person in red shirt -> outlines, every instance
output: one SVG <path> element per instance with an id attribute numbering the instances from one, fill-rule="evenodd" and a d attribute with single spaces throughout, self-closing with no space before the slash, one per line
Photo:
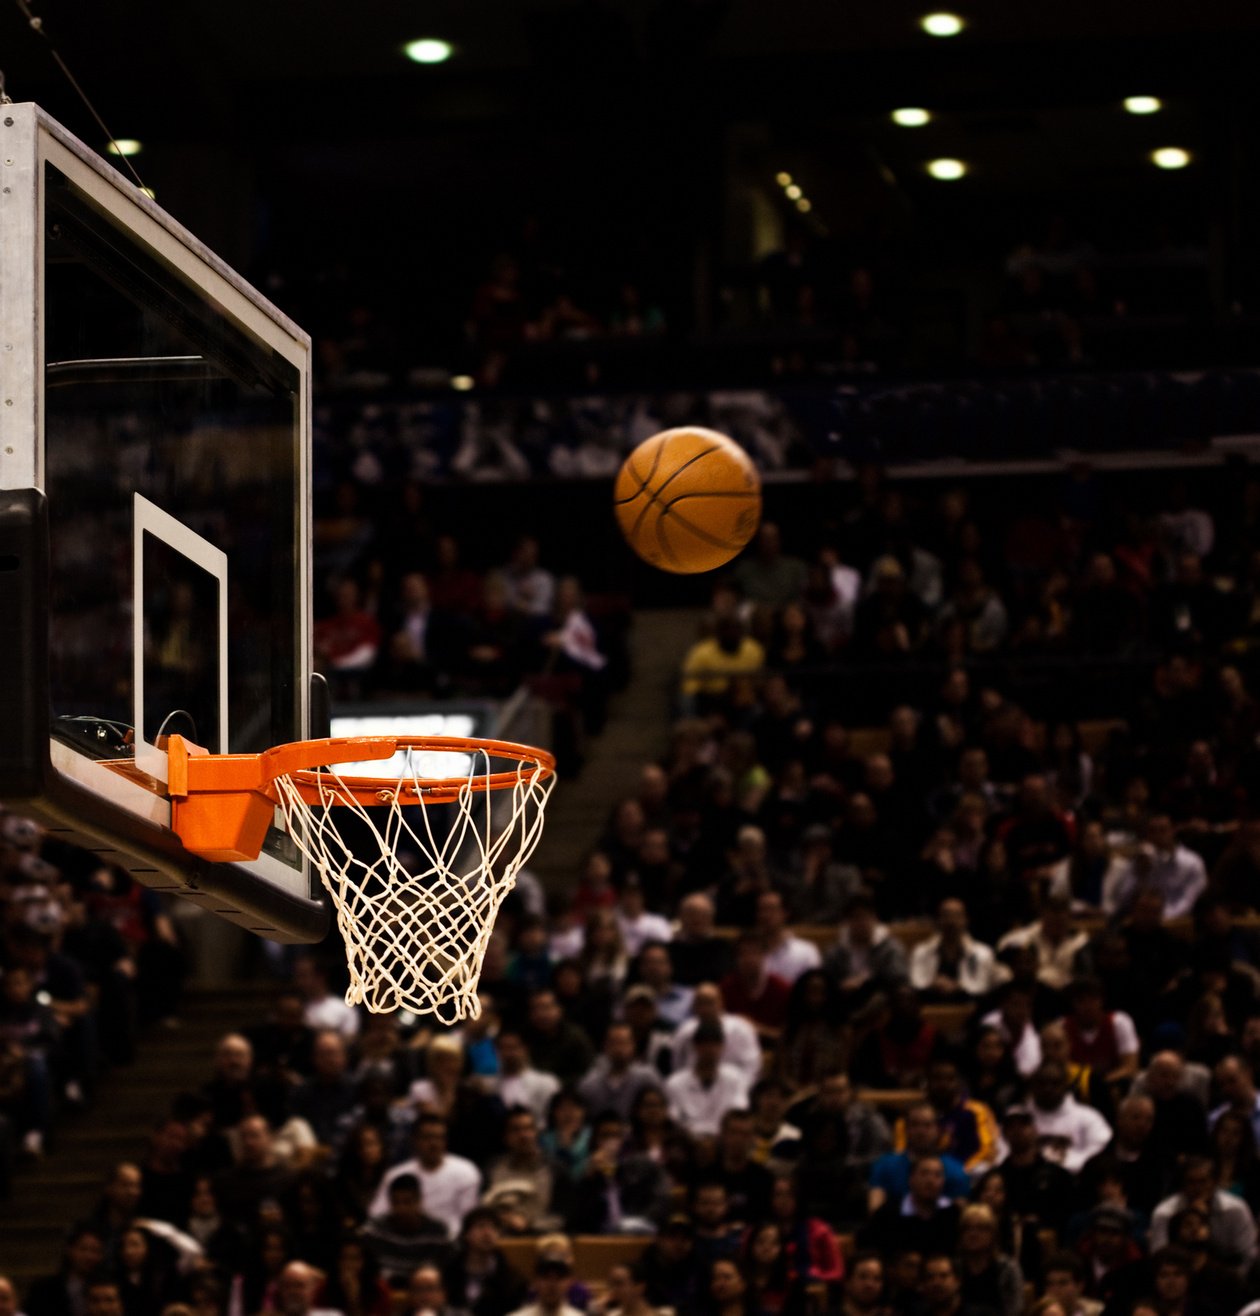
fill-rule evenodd
<path id="1" fill-rule="evenodd" d="M 791 989 L 788 982 L 766 970 L 763 942 L 759 934 L 745 933 L 737 940 L 734 968 L 719 981 L 722 997 L 728 1012 L 746 1017 L 756 1027 L 763 1044 L 774 1045 L 784 1026 Z"/>

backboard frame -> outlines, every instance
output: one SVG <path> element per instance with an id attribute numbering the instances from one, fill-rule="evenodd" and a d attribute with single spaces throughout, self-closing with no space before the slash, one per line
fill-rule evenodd
<path id="1" fill-rule="evenodd" d="M 172 267 L 222 318 L 296 371 L 295 401 L 301 442 L 309 455 L 311 343 L 307 335 L 139 189 L 34 104 L 0 106 L 0 492 L 0 614 L 14 620 L 14 633 L 0 649 L 0 708 L 7 730 L 0 747 L 0 801 L 38 820 L 59 837 L 126 869 L 146 886 L 182 895 L 216 914 L 275 940 L 309 942 L 321 938 L 330 922 L 327 898 L 304 862 L 284 863 L 267 854 L 254 863 L 210 864 L 187 853 L 170 827 L 170 804 L 163 793 L 137 785 L 50 736 L 50 525 L 45 458 L 44 214 L 46 165 L 52 166 L 120 223 L 158 261 Z M 326 734 L 321 716 L 313 716 L 310 590 L 298 588 L 294 685 L 299 739 Z M 311 579 L 309 456 L 297 462 L 295 515 L 300 582 Z M 158 510 L 144 524 L 200 565 L 217 571 L 210 549 L 185 551 L 196 537 Z M 163 752 L 149 743 L 136 763 L 163 781 Z"/>

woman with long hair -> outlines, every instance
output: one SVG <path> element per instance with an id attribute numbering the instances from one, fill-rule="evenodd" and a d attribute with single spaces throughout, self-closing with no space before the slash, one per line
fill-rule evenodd
<path id="1" fill-rule="evenodd" d="M 690 1182 L 694 1166 L 693 1141 L 670 1117 L 666 1098 L 658 1088 L 643 1088 L 634 1101 L 631 1109 L 630 1130 L 626 1145 L 628 1151 L 641 1153 L 658 1164 L 668 1177 L 671 1187 L 680 1187 Z"/>
<path id="2" fill-rule="evenodd" d="M 388 1164 L 385 1141 L 380 1130 L 373 1123 L 363 1122 L 354 1127 L 346 1141 L 336 1170 L 335 1184 L 342 1211 L 357 1223 L 367 1220 L 370 1203 L 375 1196 Z"/>
<path id="3" fill-rule="evenodd" d="M 748 1286 L 748 1310 L 758 1316 L 804 1316 L 806 1306 L 804 1285 L 798 1277 L 792 1274 L 779 1225 L 771 1220 L 753 1226 L 745 1236 L 741 1252 L 741 1259 Z"/>
<path id="4" fill-rule="evenodd" d="M 362 1240 L 353 1236 L 342 1237 L 336 1249 L 334 1261 L 328 1272 L 319 1303 L 321 1307 L 341 1312 L 346 1316 L 389 1316 L 392 1303 L 391 1291 L 380 1277 L 377 1262 Z"/>
<path id="5" fill-rule="evenodd" d="M 966 1056 L 964 1069 L 968 1092 L 972 1099 L 982 1102 L 994 1111 L 1002 1111 L 1014 1102 L 1023 1084 L 1009 1044 L 1000 1028 L 992 1024 L 986 1024 L 979 1028 Z"/>
<path id="6" fill-rule="evenodd" d="M 572 1180 L 576 1181 L 584 1174 L 591 1148 L 591 1129 L 586 1101 L 572 1089 L 563 1088 L 552 1096 L 548 1104 L 546 1126 L 540 1136 L 540 1145 L 544 1153 L 558 1163 Z"/>
<path id="7" fill-rule="evenodd" d="M 739 1262 L 732 1258 L 720 1258 L 711 1264 L 708 1278 L 705 1308 L 707 1316 L 754 1316 L 755 1310 L 752 1304 L 747 1278 Z"/>
<path id="8" fill-rule="evenodd" d="M 1260 1165 L 1253 1127 L 1250 1119 L 1238 1111 L 1226 1110 L 1217 1119 L 1211 1130 L 1211 1151 L 1216 1169 L 1217 1182 L 1222 1190 L 1244 1199 L 1254 1215 L 1260 1208 Z"/>
<path id="9" fill-rule="evenodd" d="M 998 1245 L 1002 1253 L 1017 1260 L 1024 1280 L 1035 1283 L 1039 1281 L 1042 1271 L 1042 1250 L 1041 1241 L 1036 1230 L 1025 1226 L 1010 1209 L 1007 1197 L 1006 1182 L 997 1168 L 986 1171 L 972 1186 L 971 1201 L 985 1205 L 991 1211 L 996 1221 Z"/>
<path id="10" fill-rule="evenodd" d="M 773 1182 L 770 1202 L 772 1222 L 778 1227 L 790 1276 L 805 1285 L 817 1284 L 838 1285 L 845 1276 L 844 1258 L 837 1237 L 829 1224 L 802 1211 L 795 1181 L 790 1175 L 778 1175 Z"/>
<path id="11" fill-rule="evenodd" d="M 115 1269 L 125 1316 L 158 1316 L 165 1305 L 173 1299 L 175 1291 L 175 1276 L 173 1266 L 165 1263 L 156 1255 L 148 1233 L 143 1229 L 134 1226 L 124 1230 L 118 1242 Z"/>
<path id="12" fill-rule="evenodd" d="M 788 999 L 785 1028 L 779 1043 L 777 1060 L 778 1076 L 794 1088 L 804 1087 L 818 1082 L 823 1075 L 848 1069 L 851 1056 L 851 1032 L 840 1005 L 839 990 L 832 977 L 820 969 L 807 970 L 794 984 Z"/>
<path id="13" fill-rule="evenodd" d="M 596 908 L 589 912 L 585 921 L 585 931 L 582 948 L 578 958 L 585 984 L 614 995 L 619 992 L 626 979 L 629 963 L 615 909 L 610 908 Z"/>

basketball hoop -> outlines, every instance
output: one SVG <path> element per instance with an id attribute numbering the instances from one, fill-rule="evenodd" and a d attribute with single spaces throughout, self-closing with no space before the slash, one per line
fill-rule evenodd
<path id="1" fill-rule="evenodd" d="M 278 808 L 292 840 L 314 867 L 331 898 L 346 945 L 350 980 L 345 1000 L 379 1014 L 403 1008 L 453 1021 L 479 1016 L 478 980 L 497 912 L 541 836 L 546 802 L 555 781 L 554 759 L 548 752 L 509 742 L 433 737 L 359 737 L 296 742 L 253 755 L 212 755 L 174 735 L 167 745 L 172 825 L 189 851 L 218 862 L 257 857 Z M 422 760 L 431 755 L 459 755 L 467 768 L 450 776 L 424 775 Z M 344 775 L 329 764 L 356 764 L 390 759 L 382 776 Z M 434 817 L 447 806 L 450 817 Z"/>

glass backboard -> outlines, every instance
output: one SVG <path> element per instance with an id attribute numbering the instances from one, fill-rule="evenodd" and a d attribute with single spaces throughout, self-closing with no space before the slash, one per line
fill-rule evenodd
<path id="1" fill-rule="evenodd" d="M 148 885 L 178 892 L 258 933 L 306 941 L 321 936 L 327 915 L 301 858 L 282 831 L 273 828 L 256 863 L 208 864 L 187 855 L 170 829 L 164 738 L 175 731 L 215 753 L 252 752 L 325 732 L 312 722 L 309 596 L 309 338 L 136 188 L 31 104 L 0 107 L 3 172 L 0 215 L 0 598 L 19 628 L 18 654 L 0 658 L 0 706 L 18 718 L 19 732 L 0 752 L 0 798 L 131 871 Z"/>

